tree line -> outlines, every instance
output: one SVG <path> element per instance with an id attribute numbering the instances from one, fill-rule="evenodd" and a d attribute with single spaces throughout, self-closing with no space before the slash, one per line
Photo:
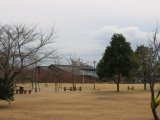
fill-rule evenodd
<path id="1" fill-rule="evenodd" d="M 151 109 L 155 120 L 159 120 L 156 109 L 160 105 L 160 101 L 159 97 L 160 93 L 160 90 L 155 90 L 155 84 L 156 82 L 160 82 L 160 40 L 158 37 L 158 27 L 157 27 L 150 39 L 147 45 L 143 45 L 137 46 L 136 50 L 134 51 L 132 50 L 131 45 L 122 34 L 116 34 L 118 33 L 113 34 L 112 39 L 111 37 L 110 45 L 106 47 L 102 57 L 97 65 L 97 76 L 98 74 L 100 81 L 109 80 L 115 81 L 117 85 L 117 92 L 121 91 L 120 90 L 120 86 L 121 78 L 124 77 L 131 79 L 135 77 L 139 77 L 139 76 L 143 78 L 144 88 L 145 91 L 147 89 L 146 84 L 148 83 L 150 87 L 151 99 Z"/>
<path id="2" fill-rule="evenodd" d="M 144 90 L 146 90 L 147 74 L 147 66 L 149 58 L 151 54 L 152 49 L 150 47 L 143 45 L 138 45 L 135 51 L 132 50 L 131 45 L 130 43 L 126 41 L 126 38 L 122 35 L 124 34 L 119 34 L 115 33 L 112 37 L 110 42 L 110 46 L 107 46 L 104 53 L 102 57 L 97 65 L 97 75 L 98 75 L 100 80 L 105 82 L 109 81 L 113 81 L 118 84 L 121 82 L 121 77 L 126 77 L 127 82 L 135 82 L 138 80 L 131 80 L 134 79 L 139 78 L 143 78 L 142 81 L 144 84 Z M 119 92 L 119 85 L 117 85 L 117 92 Z"/>

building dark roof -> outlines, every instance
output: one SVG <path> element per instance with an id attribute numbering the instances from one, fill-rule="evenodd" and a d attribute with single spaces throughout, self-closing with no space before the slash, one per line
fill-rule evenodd
<path id="1" fill-rule="evenodd" d="M 65 65 L 53 65 L 56 66 L 61 69 L 68 72 L 72 72 L 75 71 L 75 74 L 82 75 L 86 75 L 94 77 L 95 75 L 97 78 L 96 69 L 94 67 L 90 66 L 79 66 Z"/>
<path id="2" fill-rule="evenodd" d="M 57 65 L 54 64 L 50 65 L 50 66 L 54 66 L 64 71 L 70 72 L 74 73 L 73 72 L 78 75 L 85 75 L 95 77 L 93 76 L 97 77 L 96 70 L 94 67 L 90 66 L 79 66 L 65 65 L 58 65 L 60 64 Z M 47 71 L 50 71 L 49 66 L 42 66 L 38 66 L 41 68 Z"/>

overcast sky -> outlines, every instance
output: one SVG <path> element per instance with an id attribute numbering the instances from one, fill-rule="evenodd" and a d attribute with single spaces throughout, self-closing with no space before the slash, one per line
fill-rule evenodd
<path id="1" fill-rule="evenodd" d="M 57 37 L 55 41 L 56 49 L 57 47 L 59 53 L 63 58 L 63 55 L 67 56 L 69 54 L 73 56 L 80 57 L 84 62 L 88 62 L 90 65 L 94 60 L 98 61 L 101 58 L 106 46 L 108 46 L 110 40 L 113 33 L 122 33 L 131 44 L 133 49 L 138 45 L 144 43 L 148 42 L 148 34 L 154 30 L 156 25 L 156 21 L 160 21 L 160 0 L 0 0 L 0 23 L 4 24 L 7 23 L 15 23 L 36 24 L 40 24 L 40 26 L 46 27 L 46 28 L 54 24 Z"/>

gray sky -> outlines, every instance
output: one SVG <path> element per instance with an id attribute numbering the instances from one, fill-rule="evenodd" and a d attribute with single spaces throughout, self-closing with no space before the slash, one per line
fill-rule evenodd
<path id="1" fill-rule="evenodd" d="M 160 0 L 0 0 L 0 22 L 5 24 L 6 23 L 16 23 L 35 24 L 39 24 L 44 27 L 48 27 L 54 24 L 57 36 L 58 36 L 55 42 L 55 44 L 58 49 L 59 54 L 67 56 L 69 54 L 84 59 L 82 60 L 91 64 L 94 60 L 98 61 L 101 57 L 104 51 L 106 46 L 109 45 L 109 42 L 113 33 L 122 33 L 126 37 L 127 41 L 131 42 L 133 48 L 140 44 L 148 42 L 148 34 L 155 29 L 156 23 L 158 21 L 160 21 Z"/>

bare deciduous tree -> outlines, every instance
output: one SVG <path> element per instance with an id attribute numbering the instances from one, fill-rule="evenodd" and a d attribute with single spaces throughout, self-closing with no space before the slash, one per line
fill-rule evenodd
<path id="1" fill-rule="evenodd" d="M 76 87 L 76 83 L 78 79 L 78 75 L 80 74 L 80 71 L 78 67 L 81 66 L 86 66 L 87 64 L 83 62 L 82 61 L 81 59 L 76 57 L 76 56 L 69 55 L 69 58 L 66 58 L 67 62 L 68 66 L 69 64 L 68 69 L 71 74 L 72 74 L 71 81 L 73 89 L 74 91 Z"/>
<path id="2" fill-rule="evenodd" d="M 74 59 L 70 54 L 69 62 L 68 62 L 70 66 L 70 71 L 72 74 L 72 83 L 73 91 L 76 86 L 76 74 L 78 74 L 78 72 L 79 72 L 77 67 L 78 67 L 77 61 L 75 57 Z"/>
<path id="3" fill-rule="evenodd" d="M 26 68 L 31 66 L 42 60 L 55 53 L 55 49 L 54 48 L 48 49 L 47 48 L 53 43 L 56 36 L 55 37 L 54 27 L 52 27 L 48 33 L 41 32 L 39 28 L 38 30 L 38 26 L 28 26 L 23 24 L 13 25 L 5 24 L 7 25 L 0 25 L 0 74 L 1 84 L 1 88 L 9 83 L 13 83 L 14 77 L 19 74 L 23 70 Z M 9 97 L 4 98 L 9 101 L 9 100 L 13 100 L 13 88 L 11 93 Z M 1 95 L 0 99 L 4 99 Z M 0 93 L 5 93 L 5 90 Z M 14 87 L 11 84 L 12 88 Z M 7 81 L 8 83 L 5 82 Z"/>
<path id="4" fill-rule="evenodd" d="M 156 91 L 155 86 L 157 79 L 159 79 L 160 73 L 159 74 L 160 70 L 159 72 L 160 64 L 160 40 L 158 38 L 158 25 L 153 35 L 153 38 L 151 39 L 150 40 L 149 46 L 151 50 L 150 53 L 151 51 L 150 57 L 149 57 L 147 66 L 148 78 L 150 88 L 151 98 L 151 109 L 155 120 L 159 120 L 159 118 L 157 114 L 156 108 L 160 105 L 160 101 L 159 97 L 160 93 L 160 91 L 159 89 L 157 93 L 157 89 Z"/>

